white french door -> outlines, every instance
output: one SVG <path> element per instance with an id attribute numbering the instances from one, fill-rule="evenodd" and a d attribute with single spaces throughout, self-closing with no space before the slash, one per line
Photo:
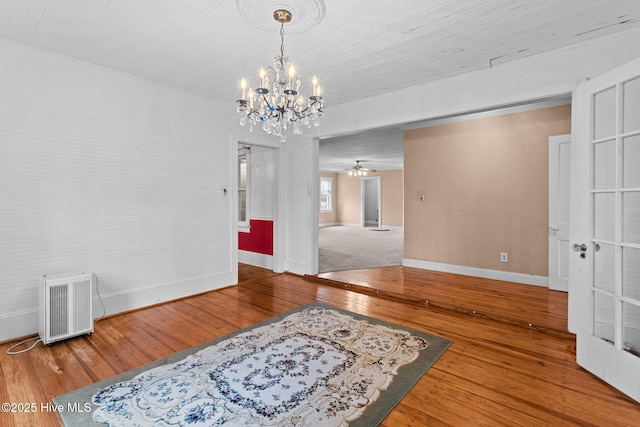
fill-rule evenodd
<path id="1" fill-rule="evenodd" d="M 570 241 L 573 249 L 570 259 L 569 307 L 569 329 L 577 335 L 577 363 L 635 400 L 640 401 L 640 58 L 579 85 L 575 93 L 573 141 L 572 147 L 571 208 L 572 217 Z"/>

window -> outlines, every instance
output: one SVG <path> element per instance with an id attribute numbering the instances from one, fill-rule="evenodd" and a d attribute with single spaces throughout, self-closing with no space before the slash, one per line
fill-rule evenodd
<path id="1" fill-rule="evenodd" d="M 250 167 L 250 150 L 245 148 L 238 151 L 238 225 L 241 227 L 249 227 L 249 197 Z"/>
<path id="2" fill-rule="evenodd" d="M 332 187 L 332 178 L 328 177 L 320 177 L 320 212 L 332 212 L 332 197 L 331 193 Z"/>

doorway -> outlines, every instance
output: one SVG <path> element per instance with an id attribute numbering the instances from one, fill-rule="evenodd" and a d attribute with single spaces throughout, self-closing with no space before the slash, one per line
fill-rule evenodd
<path id="1" fill-rule="evenodd" d="M 238 262 L 275 271 L 279 268 L 279 259 L 281 255 L 277 250 L 279 221 L 277 221 L 279 211 L 277 202 L 278 198 L 278 163 L 279 149 L 255 144 L 244 141 L 237 141 L 236 179 L 237 221 L 237 256 Z"/>
<path id="2" fill-rule="evenodd" d="M 370 177 L 362 178 L 361 185 L 361 225 L 364 227 L 374 227 L 379 228 L 381 225 L 381 177 L 378 176 L 374 177 Z"/>

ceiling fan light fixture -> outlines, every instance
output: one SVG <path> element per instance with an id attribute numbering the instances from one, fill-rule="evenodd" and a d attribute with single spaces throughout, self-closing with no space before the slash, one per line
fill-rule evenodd
<path id="1" fill-rule="evenodd" d="M 356 160 L 356 165 L 349 169 L 348 170 L 348 175 L 350 176 L 354 176 L 358 177 L 367 176 L 369 171 L 375 172 L 377 171 L 361 166 L 360 164 L 360 160 Z"/>

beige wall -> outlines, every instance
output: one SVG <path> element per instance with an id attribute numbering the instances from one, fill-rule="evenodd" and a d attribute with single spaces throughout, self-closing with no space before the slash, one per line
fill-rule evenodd
<path id="1" fill-rule="evenodd" d="M 376 173 L 372 173 L 371 176 L 381 176 L 382 198 L 381 203 L 382 207 L 381 222 L 383 226 L 403 227 L 404 223 L 404 174 L 403 170 L 393 170 L 391 171 L 381 171 Z"/>
<path id="2" fill-rule="evenodd" d="M 404 135 L 405 147 L 405 258 L 447 264 L 544 276 L 548 276 L 548 136 L 570 133 L 571 106 L 562 106 L 407 131 Z M 508 252 L 509 263 L 500 262 L 500 252 Z M 420 202 L 417 195 L 424 191 L 426 201 Z"/>
<path id="3" fill-rule="evenodd" d="M 337 222 L 337 213 L 336 202 L 338 194 L 337 187 L 337 174 L 321 172 L 318 174 L 322 177 L 328 177 L 332 178 L 332 212 L 320 212 L 319 217 L 319 224 L 332 224 Z"/>
<path id="4" fill-rule="evenodd" d="M 368 176 L 381 176 L 381 224 L 387 226 L 402 227 L 404 223 L 404 211 L 403 200 L 404 196 L 403 185 L 403 170 L 371 172 Z M 337 174 L 337 191 L 338 197 L 335 198 L 337 213 L 336 222 L 344 224 L 361 224 L 361 178 L 357 177 L 352 177 L 346 174 Z"/>

